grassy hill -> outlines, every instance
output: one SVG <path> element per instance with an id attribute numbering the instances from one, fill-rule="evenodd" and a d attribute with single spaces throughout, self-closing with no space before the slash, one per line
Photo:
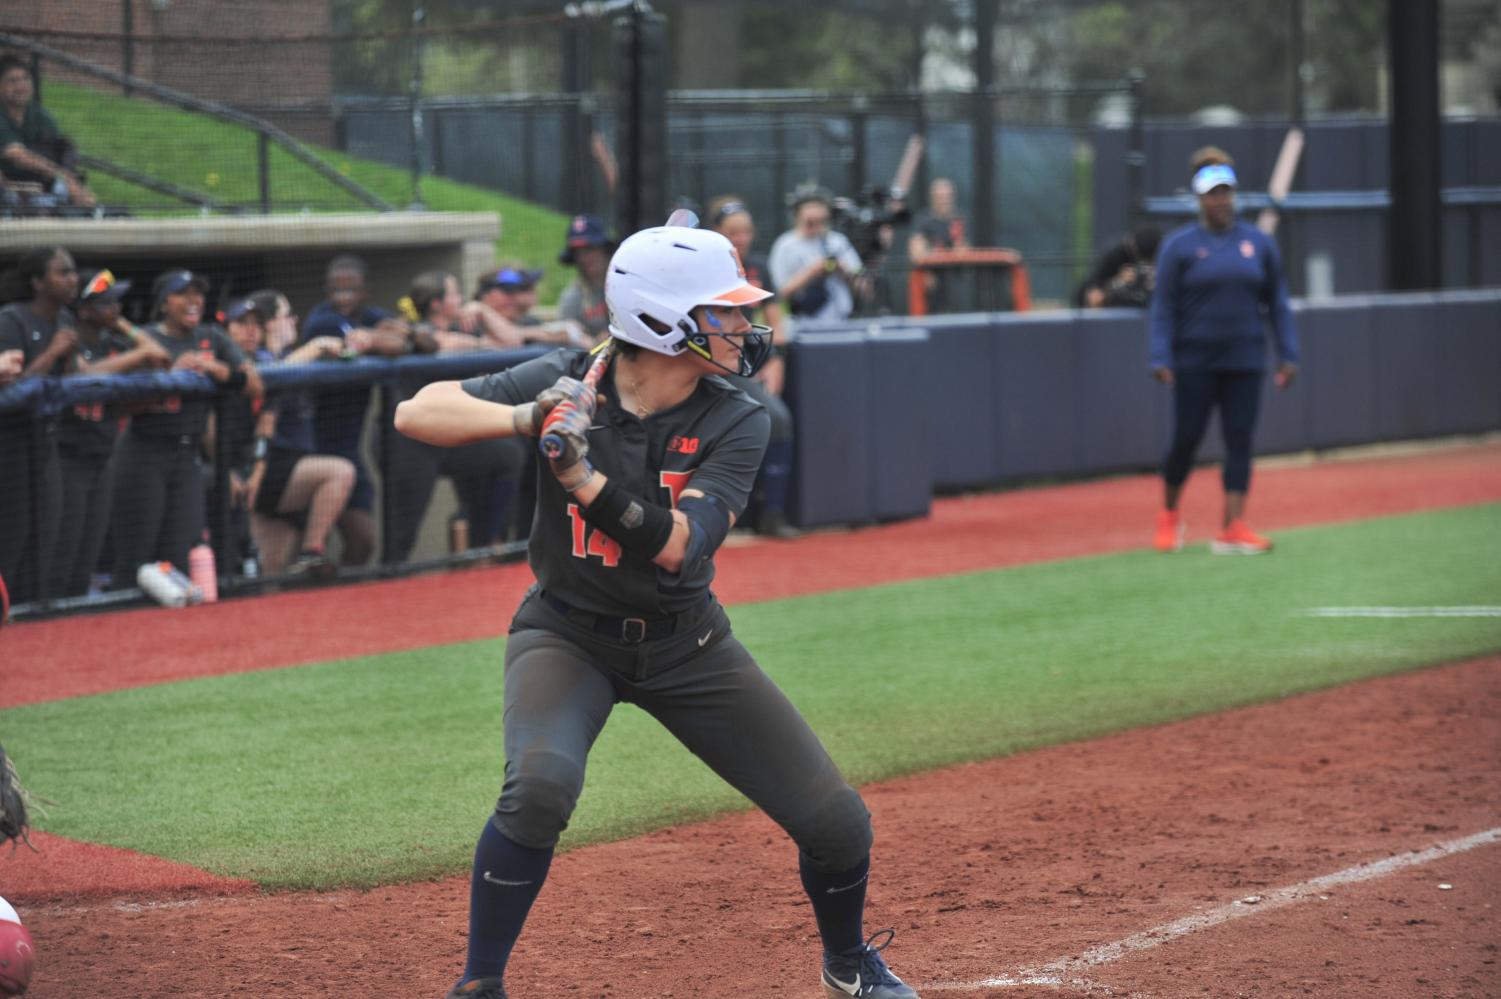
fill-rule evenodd
<path id="1" fill-rule="evenodd" d="M 170 182 L 226 204 L 259 208 L 258 143 L 253 130 L 197 114 L 61 81 L 49 80 L 45 86 L 44 104 L 83 152 Z M 549 272 L 541 293 L 543 301 L 553 301 L 568 275 L 556 262 L 567 218 L 547 208 L 480 187 L 426 175 L 421 184 L 422 201 L 432 211 L 496 212 L 502 219 L 502 236 L 496 247 L 497 259 L 514 258 Z M 315 212 L 370 211 L 356 198 L 274 144 L 269 149 L 271 199 L 274 212 Z M 412 201 L 411 177 L 407 171 L 327 149 L 312 147 L 331 166 L 393 205 L 403 208 Z M 88 180 L 103 204 L 123 207 L 138 216 L 195 215 L 200 209 L 97 171 Z"/>

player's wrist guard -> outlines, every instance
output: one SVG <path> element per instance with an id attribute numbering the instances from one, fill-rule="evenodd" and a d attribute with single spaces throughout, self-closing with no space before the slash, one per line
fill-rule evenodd
<path id="1" fill-rule="evenodd" d="M 528 402 L 512 407 L 513 432 L 518 436 L 538 437 L 543 420 L 543 415 L 537 403 L 533 402 Z"/>
<path id="2" fill-rule="evenodd" d="M 596 473 L 593 467 L 585 458 L 562 470 L 555 470 L 555 477 L 565 491 L 571 493 L 576 492 L 593 479 Z"/>
<path id="3" fill-rule="evenodd" d="M 603 531 L 630 553 L 652 559 L 665 547 L 673 527 L 672 513 L 667 508 L 635 498 L 612 480 L 607 480 L 600 492 L 582 511 L 582 517 L 586 522 Z"/>

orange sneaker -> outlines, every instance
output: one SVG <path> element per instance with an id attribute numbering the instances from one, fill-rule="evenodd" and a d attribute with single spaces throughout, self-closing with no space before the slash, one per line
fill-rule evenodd
<path id="1" fill-rule="evenodd" d="M 1178 511 L 1164 510 L 1159 511 L 1154 538 L 1154 548 L 1160 552 L 1176 552 L 1183 548 L 1185 525 Z"/>
<path id="2" fill-rule="evenodd" d="M 1211 543 L 1211 551 L 1215 554 L 1259 554 L 1269 552 L 1274 546 L 1270 540 L 1254 532 L 1241 520 L 1234 520 Z"/>

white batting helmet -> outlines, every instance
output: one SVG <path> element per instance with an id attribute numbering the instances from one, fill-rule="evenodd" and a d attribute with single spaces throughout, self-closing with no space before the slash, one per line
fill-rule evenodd
<path id="1" fill-rule="evenodd" d="M 747 282 L 743 265 L 729 240 L 712 230 L 664 226 L 639 231 L 620 244 L 611 261 L 604 288 L 612 336 L 661 354 L 676 355 L 685 349 L 687 338 L 702 333 L 690 312 L 699 305 L 747 306 L 771 297 L 771 293 Z M 648 317 L 666 330 L 660 333 L 645 321 Z"/>

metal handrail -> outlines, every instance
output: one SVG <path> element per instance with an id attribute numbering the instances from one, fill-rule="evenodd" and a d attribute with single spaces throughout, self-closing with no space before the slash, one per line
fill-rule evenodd
<path id="1" fill-rule="evenodd" d="M 210 197 L 161 179 L 96 156 L 80 153 L 76 157 L 78 164 L 91 170 L 109 175 L 154 192 L 203 208 L 219 211 L 227 211 L 229 206 Z"/>
<path id="2" fill-rule="evenodd" d="M 293 157 L 333 184 L 341 188 L 368 206 L 383 212 L 394 211 L 395 207 L 364 186 L 344 175 L 299 141 L 269 121 L 217 102 L 197 97 L 154 82 L 92 63 L 38 42 L 7 32 L 0 32 L 0 44 L 23 50 L 92 77 L 147 94 L 164 103 L 252 129 L 266 140 L 273 141 Z M 266 189 L 266 178 L 262 177 L 262 189 Z"/>

